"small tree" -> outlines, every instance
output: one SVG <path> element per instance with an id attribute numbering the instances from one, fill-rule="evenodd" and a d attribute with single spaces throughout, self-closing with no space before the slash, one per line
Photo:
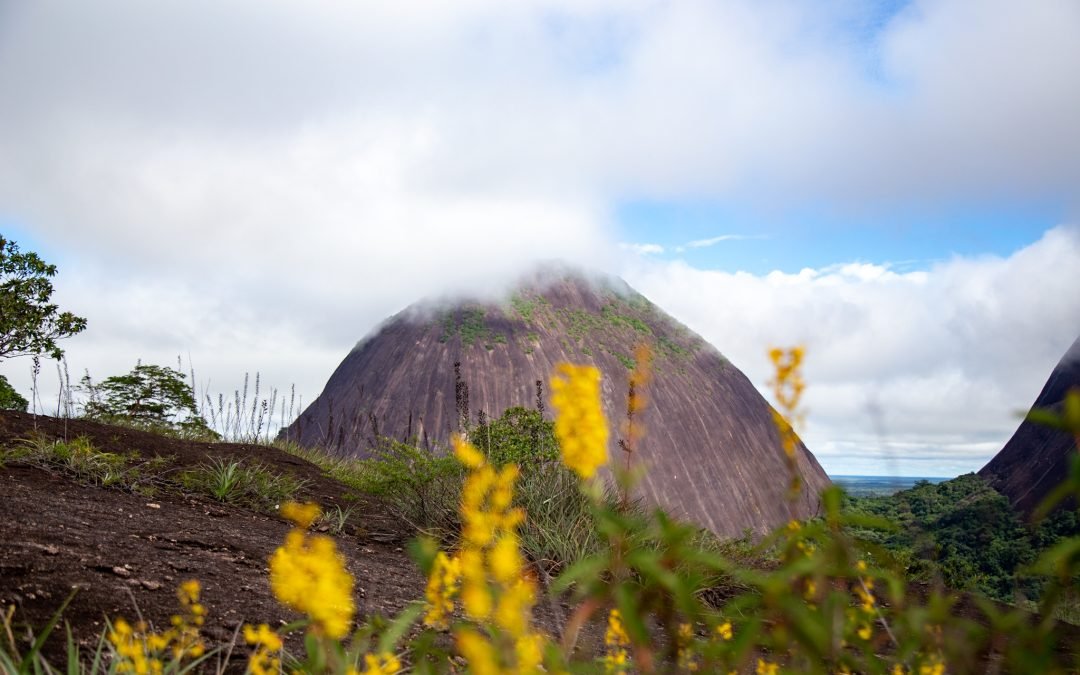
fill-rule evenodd
<path id="1" fill-rule="evenodd" d="M 94 384 L 88 374 L 80 381 L 88 396 L 85 411 L 86 416 L 103 421 L 121 423 L 148 429 L 174 431 L 188 437 L 217 436 L 198 412 L 192 388 L 185 380 L 183 374 L 171 368 L 140 363 L 128 374 L 106 378 L 99 384 Z"/>
<path id="2" fill-rule="evenodd" d="M 58 305 L 48 303 L 54 290 L 50 278 L 56 274 L 56 267 L 46 263 L 34 252 L 21 253 L 17 244 L 0 236 L 0 359 L 17 356 L 44 354 L 59 360 L 63 353 L 55 341 L 77 334 L 86 328 L 86 320 L 69 312 L 58 312 Z"/>
<path id="3" fill-rule="evenodd" d="M 499 419 L 482 422 L 470 432 L 469 440 L 488 457 L 491 462 L 497 465 L 512 463 L 523 465 L 558 459 L 558 446 L 554 432 L 554 422 L 544 419 L 541 412 L 520 407 L 513 407 L 506 410 Z"/>
<path id="4" fill-rule="evenodd" d="M 0 410 L 9 410 L 26 411 L 29 405 L 28 401 L 19 394 L 10 384 L 4 375 L 0 375 Z"/>

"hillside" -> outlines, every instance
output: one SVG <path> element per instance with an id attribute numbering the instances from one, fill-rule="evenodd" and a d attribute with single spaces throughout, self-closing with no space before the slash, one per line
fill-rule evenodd
<path id="1" fill-rule="evenodd" d="M 545 407 L 547 381 L 557 362 L 594 363 L 603 373 L 603 406 L 614 430 L 625 417 L 626 395 L 636 345 L 649 344 L 654 352 L 654 380 L 649 390 L 649 405 L 641 420 L 648 432 L 633 460 L 647 469 L 639 491 L 647 500 L 723 535 L 737 535 L 748 529 L 762 533 L 793 517 L 804 518 L 817 512 L 816 496 L 829 480 L 811 453 L 800 442 L 797 459 L 806 489 L 794 508 L 785 499 L 787 470 L 769 406 L 751 382 L 713 347 L 618 279 L 589 279 L 572 272 L 531 279 L 502 302 L 419 303 L 398 314 L 359 343 L 332 374 L 323 392 L 283 434 L 305 445 L 345 456 L 365 456 L 380 435 L 416 442 L 434 450 L 445 447 L 451 435 L 484 416 L 495 417 L 511 406 Z M 614 434 L 608 451 L 622 463 Z"/>
<path id="2" fill-rule="evenodd" d="M 1067 476 L 1070 456 L 1075 451 L 1075 441 L 1068 433 L 1024 420 L 1002 450 L 977 473 L 1009 499 L 1016 509 L 1029 514 Z M 1060 409 L 1066 394 L 1071 388 L 1080 387 L 1080 338 L 1078 338 L 1052 372 L 1032 408 Z"/>
<path id="3" fill-rule="evenodd" d="M 168 625 L 169 616 L 177 611 L 176 586 L 185 579 L 199 579 L 208 613 L 204 633 L 215 646 L 228 644 L 240 622 L 287 622 L 297 618 L 272 597 L 265 572 L 267 558 L 280 544 L 290 526 L 280 518 L 241 505 L 224 503 L 190 492 L 161 488 L 160 480 L 212 461 L 257 463 L 275 473 L 291 477 L 302 485 L 297 497 L 316 500 L 328 510 L 339 506 L 352 513 L 337 541 L 357 582 L 356 603 L 362 614 L 393 614 L 414 598 L 424 580 L 402 549 L 412 532 L 304 460 L 269 447 L 241 444 L 187 442 L 121 427 L 2 411 L 0 415 L 0 449 L 20 448 L 28 444 L 85 439 L 94 451 L 122 458 L 128 470 L 162 457 L 153 477 L 134 489 L 119 484 L 106 488 L 86 478 L 73 478 L 71 466 L 39 467 L 16 461 L 0 462 L 0 607 L 14 606 L 16 624 L 41 629 L 73 589 L 79 589 L 64 615 L 83 649 L 96 647 L 105 616 L 135 618 L 140 614 L 158 626 Z M 62 652 L 62 629 L 48 650 L 54 657 Z M 238 656 L 247 658 L 242 644 Z"/>

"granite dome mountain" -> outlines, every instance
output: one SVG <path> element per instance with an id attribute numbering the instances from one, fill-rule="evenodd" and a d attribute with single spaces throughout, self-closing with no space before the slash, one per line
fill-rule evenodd
<path id="1" fill-rule="evenodd" d="M 1030 514 L 1048 494 L 1068 476 L 1070 455 L 1075 451 L 1075 440 L 1065 432 L 1025 420 L 999 453 L 977 473 L 984 478 L 996 489 L 1007 497 L 1018 510 Z M 1032 407 L 1060 410 L 1069 389 L 1080 388 L 1080 338 L 1077 338 L 1050 375 Z"/>
<path id="2" fill-rule="evenodd" d="M 738 535 L 748 529 L 761 534 L 793 517 L 804 518 L 818 512 L 818 494 L 830 482 L 816 460 L 800 441 L 796 457 L 805 488 L 794 506 L 786 500 L 787 468 L 769 405 L 750 381 L 716 349 L 619 280 L 562 272 L 537 275 L 500 302 L 419 303 L 394 316 L 355 346 L 330 377 L 323 392 L 284 433 L 302 444 L 344 456 L 365 457 L 380 436 L 414 441 L 439 453 L 454 433 L 482 412 L 491 419 L 512 406 L 547 407 L 547 382 L 557 362 L 594 363 L 602 373 L 602 399 L 612 432 L 609 454 L 622 458 L 617 443 L 637 344 L 652 346 L 654 378 L 648 392 L 649 404 L 641 419 L 648 430 L 633 459 L 648 468 L 638 490 L 646 500 L 722 535 Z"/>

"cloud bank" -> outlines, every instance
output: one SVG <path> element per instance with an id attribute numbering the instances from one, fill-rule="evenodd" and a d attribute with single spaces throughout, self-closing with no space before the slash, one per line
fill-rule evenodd
<path id="1" fill-rule="evenodd" d="M 774 208 L 820 203 L 875 214 L 901 203 L 925 206 L 997 199 L 1050 201 L 1074 217 L 1080 204 L 1080 6 L 1070 0 L 909 2 L 893 13 L 861 2 L 570 0 L 357 3 L 346 0 L 224 0 L 67 2 L 46 0 L 0 6 L 0 228 L 27 236 L 60 271 L 57 300 L 90 320 L 88 333 L 67 344 L 73 367 L 99 376 L 127 370 L 137 358 L 164 363 L 189 352 L 201 379 L 228 390 L 255 369 L 280 386 L 294 381 L 310 401 L 347 349 L 381 319 L 420 297 L 497 288 L 536 260 L 556 258 L 618 272 L 623 267 L 617 204 L 627 200 L 731 199 Z M 955 414 L 968 448 L 984 442 L 967 415 L 944 399 L 986 406 L 1025 405 L 979 384 L 1018 381 L 1024 365 L 1007 352 L 1038 353 L 1036 380 L 1064 336 L 1010 333 L 1017 321 L 1061 296 L 1018 299 L 1023 286 L 1043 287 L 1046 266 L 1022 263 L 1029 251 L 1002 261 L 956 260 L 910 275 L 867 264 L 759 278 L 669 266 L 630 268 L 629 278 L 750 368 L 762 342 L 808 340 L 815 362 L 822 420 L 855 444 L 862 413 L 827 400 L 880 401 L 883 427 Z M 691 301 L 720 288 L 708 304 L 729 300 L 730 334 Z M 1056 238 L 1065 264 L 1073 236 L 1057 230 L 1031 251 Z M 2 365 L 16 385 L 26 388 L 25 362 Z M 949 380 L 941 365 L 959 358 Z M 987 347 L 969 351 L 978 333 Z M 1076 315 L 1065 308 L 1056 325 Z"/>
<path id="2" fill-rule="evenodd" d="M 757 275 L 696 269 L 682 262 L 659 263 L 640 259 L 625 274 L 631 284 L 713 343 L 764 391 L 770 375 L 764 351 L 767 346 L 803 344 L 808 348 L 806 404 L 810 421 L 804 437 L 830 473 L 897 473 L 901 475 L 949 475 L 978 469 L 1000 448 L 1018 425 L 1017 413 L 1029 408 L 1052 370 L 1080 332 L 1080 227 L 1072 226 L 1049 230 L 1040 240 L 1006 258 L 954 258 L 915 272 L 895 272 L 886 265 L 854 263 L 818 270 Z"/>

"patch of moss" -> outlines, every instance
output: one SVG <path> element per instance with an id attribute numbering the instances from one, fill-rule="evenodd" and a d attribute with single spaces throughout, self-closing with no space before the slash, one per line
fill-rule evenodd
<path id="1" fill-rule="evenodd" d="M 451 312 L 447 312 L 442 318 L 441 323 L 441 333 L 439 339 L 439 343 L 445 343 L 449 341 L 456 332 L 456 324 L 454 314 Z"/>
<path id="2" fill-rule="evenodd" d="M 616 357 L 623 366 L 632 371 L 636 366 L 636 360 L 633 358 L 621 353 L 612 351 L 612 355 Z"/>
<path id="3" fill-rule="evenodd" d="M 520 292 L 512 295 L 510 299 L 510 304 L 512 309 L 521 319 L 527 323 L 532 323 L 537 317 L 537 313 L 545 308 L 550 303 L 547 299 L 541 295 L 530 296 L 524 293 Z"/>
<path id="4" fill-rule="evenodd" d="M 620 308 L 616 302 L 612 302 L 601 308 L 601 315 L 607 322 L 616 327 L 628 327 L 642 334 L 652 334 L 652 328 L 637 316 L 620 311 Z"/>
<path id="5" fill-rule="evenodd" d="M 563 309 L 559 311 L 559 317 L 565 328 L 567 334 L 576 341 L 580 341 L 588 334 L 600 327 L 602 323 L 600 319 L 594 315 L 584 310 L 576 309 L 572 310 L 568 309 Z"/>

